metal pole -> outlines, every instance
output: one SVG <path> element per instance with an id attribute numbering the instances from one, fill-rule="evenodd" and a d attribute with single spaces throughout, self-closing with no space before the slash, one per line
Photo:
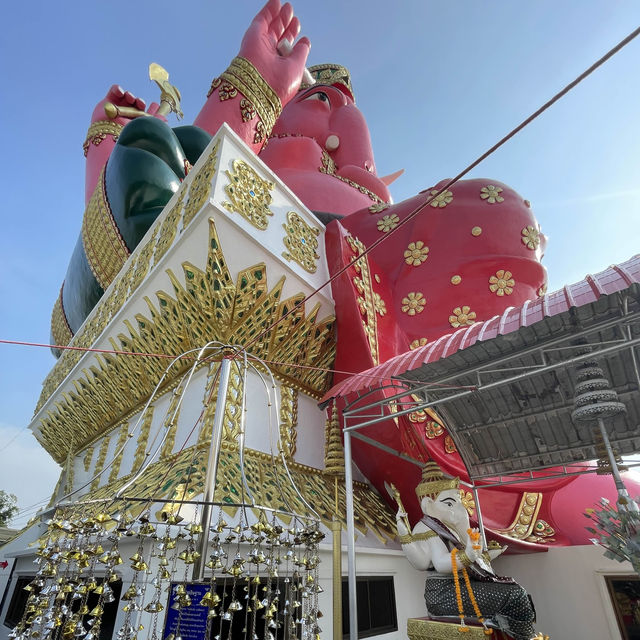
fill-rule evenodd
<path id="1" fill-rule="evenodd" d="M 342 525 L 336 513 L 332 522 L 333 542 L 333 636 L 334 640 L 339 640 L 342 636 L 342 576 L 341 549 L 341 535 Z"/>
<path id="2" fill-rule="evenodd" d="M 600 431 L 609 459 L 611 470 L 618 493 L 618 504 L 630 511 L 638 511 L 638 507 L 635 501 L 631 499 L 621 477 L 615 456 L 612 448 L 609 439 L 604 422 L 602 418 L 598 418 L 598 423 Z"/>
<path id="3" fill-rule="evenodd" d="M 344 434 L 345 478 L 346 504 L 347 534 L 348 564 L 349 620 L 349 636 L 350 640 L 357 640 L 357 606 L 356 583 L 355 538 L 354 514 L 353 491 L 352 462 L 351 443 L 351 433 L 345 429 Z"/>
<path id="4" fill-rule="evenodd" d="M 477 517 L 478 525 L 481 537 L 483 551 L 486 551 L 488 548 L 481 510 L 480 505 L 478 493 L 475 483 L 473 483 L 471 488 L 476 508 Z"/>
<path id="5" fill-rule="evenodd" d="M 212 438 L 210 446 L 205 483 L 204 503 L 201 520 L 202 531 L 198 540 L 197 550 L 200 555 L 194 562 L 192 577 L 192 581 L 203 581 L 209 532 L 212 515 L 212 503 L 214 499 L 216 478 L 223 427 L 223 423 L 231 363 L 228 357 L 221 359 L 219 384 L 213 423 Z"/>

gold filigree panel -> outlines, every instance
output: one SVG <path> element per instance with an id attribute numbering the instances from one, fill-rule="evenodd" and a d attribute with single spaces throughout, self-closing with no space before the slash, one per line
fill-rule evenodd
<path id="1" fill-rule="evenodd" d="M 320 257 L 317 252 L 318 246 L 318 237 L 320 233 L 320 229 L 308 225 L 300 215 L 293 211 L 287 212 L 287 222 L 282 225 L 285 231 L 283 242 L 287 250 L 282 253 L 283 257 L 289 261 L 293 260 L 309 273 L 315 273 L 317 269 L 317 261 Z"/>
<path id="2" fill-rule="evenodd" d="M 353 267 L 358 275 L 352 279 L 358 293 L 357 302 L 363 317 L 362 324 L 369 346 L 374 365 L 379 364 L 379 357 L 376 313 L 382 316 L 386 313 L 386 306 L 380 295 L 374 292 L 368 257 L 364 256 L 354 263 Z M 355 237 L 347 236 L 346 240 L 355 255 L 362 255 L 366 249 L 363 243 Z"/>
<path id="3" fill-rule="evenodd" d="M 189 197 L 184 212 L 182 229 L 184 230 L 202 207 L 208 200 L 211 188 L 211 181 L 216 169 L 219 143 L 216 143 L 202 166 L 194 177 L 190 184 L 189 191 Z"/>
<path id="4" fill-rule="evenodd" d="M 234 284 L 226 264 L 214 222 L 210 219 L 207 262 L 204 271 L 187 262 L 183 263 L 183 279 L 179 279 L 171 270 L 167 271 L 174 290 L 155 292 L 156 301 L 143 297 L 149 311 L 122 320 L 127 330 L 110 339 L 113 350 L 175 356 L 213 340 L 236 344 L 251 344 L 250 353 L 270 363 L 271 370 L 281 381 L 314 397 L 320 397 L 329 386 L 331 375 L 329 371 L 335 357 L 334 316 L 318 320 L 319 304 L 306 313 L 302 301 L 305 295 L 301 292 L 285 300 L 281 299 L 284 276 L 269 290 L 266 266 L 260 263 L 242 271 Z M 79 451 L 146 401 L 165 369 L 167 358 L 102 354 L 73 381 L 74 390 L 62 394 L 40 423 L 38 439 L 46 450 L 60 463 L 65 458 L 72 435 Z M 276 323 L 293 310 L 281 323 Z"/>
<path id="5" fill-rule="evenodd" d="M 182 498 L 195 499 L 203 493 L 209 444 L 191 447 L 149 466 L 124 493 L 119 507 L 138 515 L 149 503 L 127 500 L 128 496 L 140 498 L 173 500 L 172 507 Z M 281 462 L 277 458 L 273 461 L 269 454 L 248 449 L 245 452 L 245 471 L 247 482 L 255 503 L 266 507 L 284 509 L 303 514 L 308 510 L 290 483 Z M 396 531 L 394 515 L 378 494 L 364 483 L 355 482 L 354 487 L 354 515 L 356 527 L 364 535 L 371 533 L 385 543 L 395 538 Z M 291 476 L 305 501 L 313 507 L 327 527 L 331 526 L 335 508 L 335 478 L 317 469 L 291 461 L 288 465 Z M 240 502 L 244 497 L 237 446 L 223 442 L 220 455 L 214 500 L 228 504 Z M 127 476 L 85 494 L 86 504 L 80 499 L 74 508 L 88 517 L 104 508 L 102 504 L 93 501 L 111 497 L 132 478 Z M 339 505 L 339 518 L 345 528 L 345 492 L 342 480 L 338 483 Z M 289 519 L 284 515 L 278 516 L 285 524 L 289 524 Z"/>
<path id="6" fill-rule="evenodd" d="M 101 478 L 101 473 L 103 469 L 110 441 L 110 435 L 106 435 L 103 439 L 100 447 L 98 456 L 95 468 L 93 472 L 93 479 L 91 483 L 91 489 L 92 491 L 98 488 Z"/>
<path id="7" fill-rule="evenodd" d="M 166 458 L 172 455 L 175 442 L 181 406 L 180 399 L 184 389 L 183 386 L 179 386 L 173 391 L 165 417 L 162 428 L 166 433 L 160 455 L 161 458 Z"/>
<path id="8" fill-rule="evenodd" d="M 127 422 L 126 422 L 121 425 L 115 450 L 115 453 L 111 467 L 108 482 L 112 482 L 116 480 L 118 476 L 124 452 L 122 450 L 128 438 L 129 426 Z"/>
<path id="9" fill-rule="evenodd" d="M 292 459 L 296 451 L 297 445 L 298 406 L 298 392 L 291 387 L 285 385 L 281 385 L 280 390 L 280 422 L 279 426 L 280 434 L 280 443 L 284 454 L 288 459 Z"/>
<path id="10" fill-rule="evenodd" d="M 222 203 L 225 208 L 231 212 L 238 213 L 259 230 L 267 230 L 269 219 L 273 214 L 269 207 L 272 201 L 271 191 L 275 188 L 275 183 L 262 179 L 252 167 L 242 160 L 233 160 L 231 171 L 227 170 L 225 172 L 229 179 L 229 184 L 225 186 L 225 192 L 230 201 Z"/>
<path id="11" fill-rule="evenodd" d="M 136 451 L 135 453 L 131 471 L 135 472 L 140 469 L 147 456 L 147 445 L 153 418 L 154 410 L 154 406 L 150 405 L 147 409 L 142 419 L 142 423 L 136 444 Z"/>

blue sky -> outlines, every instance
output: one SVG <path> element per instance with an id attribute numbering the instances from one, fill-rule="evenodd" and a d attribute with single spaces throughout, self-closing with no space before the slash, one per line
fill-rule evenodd
<path id="1" fill-rule="evenodd" d="M 83 213 L 84 165 L 82 146 L 93 107 L 115 82 L 150 102 L 157 99 L 157 89 L 147 78 L 148 63 L 155 61 L 166 67 L 183 96 L 184 123 L 190 123 L 199 110 L 212 78 L 220 73 L 237 52 L 244 31 L 261 4 L 254 2 L 136 2 L 121 4 L 72 1 L 53 2 L 10 3 L 3 13 L 3 36 L 0 42 L 2 142 L 0 204 L 3 228 L 0 238 L 0 339 L 47 342 L 50 313 L 78 234 Z M 383 175 L 405 167 L 406 173 L 391 188 L 396 202 L 455 174 L 640 24 L 640 3 L 588 0 L 519 2 L 442 0 L 369 1 L 299 0 L 293 6 L 312 45 L 309 63 L 340 62 L 351 69 L 357 102 L 369 122 L 379 173 Z M 640 210 L 640 37 L 471 174 L 504 181 L 530 200 L 549 242 L 545 261 L 552 290 L 638 253 Z M 54 360 L 46 349 L 0 345 L 0 488 L 16 493 L 23 508 L 51 494 L 58 470 L 24 428 L 30 420 L 42 382 Z"/>

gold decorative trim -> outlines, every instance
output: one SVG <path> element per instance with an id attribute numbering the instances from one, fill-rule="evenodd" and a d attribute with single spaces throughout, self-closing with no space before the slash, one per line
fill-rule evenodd
<path id="1" fill-rule="evenodd" d="M 326 151 L 327 150 L 322 149 L 322 164 L 318 171 L 332 176 L 354 188 L 371 199 L 378 205 L 387 205 L 382 210 L 387 208 L 388 204 L 372 191 L 354 181 L 339 175 L 336 172 L 336 166 L 333 160 Z"/>
<path id="2" fill-rule="evenodd" d="M 195 499 L 203 492 L 209 443 L 204 443 L 195 447 L 190 447 L 149 466 L 123 494 L 140 498 L 154 497 L 178 501 L 182 495 Z M 307 510 L 288 480 L 283 482 L 284 470 L 281 462 L 267 453 L 245 448 L 246 479 L 256 503 L 275 509 L 282 509 L 304 514 Z M 356 528 L 364 535 L 370 532 L 385 544 L 396 538 L 395 517 L 377 492 L 364 483 L 354 482 L 354 516 Z M 307 503 L 313 507 L 328 528 L 335 516 L 335 477 L 313 467 L 290 461 L 288 467 L 294 482 Z M 239 503 L 244 493 L 239 467 L 238 445 L 222 442 L 214 501 Z M 103 498 L 110 498 L 131 479 L 131 474 L 87 493 L 83 496 L 88 502 L 84 505 L 82 496 L 73 508 L 88 516 L 103 509 L 103 504 L 91 502 Z M 346 495 L 343 480 L 338 481 L 339 518 L 345 528 L 347 523 L 344 518 Z M 146 504 L 138 501 L 129 503 L 123 498 L 122 509 L 138 515 Z M 286 516 L 277 516 L 289 525 Z"/>
<path id="3" fill-rule="evenodd" d="M 198 172 L 194 177 L 190 184 L 188 201 L 185 207 L 182 228 L 184 230 L 202 207 L 208 200 L 211 188 L 211 181 L 216 171 L 217 165 L 217 156 L 219 145 L 217 141 L 209 155 Z M 183 195 L 174 207 L 179 209 L 181 205 Z M 170 226 L 166 231 L 170 232 Z M 159 260 L 158 256 L 155 263 Z M 173 209 L 170 215 L 174 213 Z M 173 234 L 175 237 L 175 230 Z"/>
<path id="4" fill-rule="evenodd" d="M 177 234 L 178 224 L 182 211 L 183 204 L 186 190 L 180 188 L 178 197 L 175 203 L 162 222 L 158 233 L 158 237 L 155 246 L 155 250 L 153 256 L 153 266 L 155 267 L 166 253 L 171 245 L 172 245 Z"/>
<path id="5" fill-rule="evenodd" d="M 317 269 L 317 261 L 320 257 L 317 252 L 318 246 L 318 242 L 317 238 L 320 234 L 320 229 L 309 225 L 305 221 L 299 214 L 290 210 L 287 214 L 287 222 L 282 225 L 285 231 L 285 236 L 283 242 L 287 250 L 281 254 L 286 259 L 290 261 L 293 260 L 309 273 L 315 273 Z"/>
<path id="6" fill-rule="evenodd" d="M 134 455 L 131 472 L 137 472 L 146 460 L 146 450 L 154 413 L 154 406 L 150 405 L 147 409 L 143 417 L 139 435 L 136 444 L 136 451 Z"/>
<path id="7" fill-rule="evenodd" d="M 88 447 L 83 458 L 83 464 L 85 473 L 86 472 L 88 472 L 90 467 L 93 456 L 94 450 L 94 446 L 89 446 L 91 447 Z"/>
<path id="8" fill-rule="evenodd" d="M 115 350 L 142 353 L 159 353 L 175 356 L 212 340 L 233 344 L 247 344 L 269 327 L 269 331 L 250 348 L 251 353 L 270 362 L 273 373 L 279 380 L 318 399 L 328 387 L 331 377 L 329 370 L 335 356 L 334 317 L 330 316 L 318 321 L 319 303 L 305 315 L 302 293 L 281 301 L 284 276 L 268 291 L 266 266 L 261 263 L 239 272 L 235 286 L 227 267 L 213 219 L 209 220 L 209 252 L 204 271 L 187 262 L 183 263 L 184 285 L 169 269 L 167 273 L 173 286 L 173 295 L 158 290 L 156 304 L 144 296 L 149 312 L 122 321 L 127 330 L 110 339 Z M 95 356 L 94 364 L 73 382 L 75 389 L 61 396 L 40 422 L 38 438 L 43 447 L 58 461 L 64 461 L 72 433 L 79 451 L 124 418 L 134 408 L 144 403 L 164 371 L 166 360 L 162 358 L 105 354 Z M 286 320 L 276 324 L 286 314 Z"/>
<path id="9" fill-rule="evenodd" d="M 496 531 L 509 537 L 520 540 L 524 540 L 532 535 L 536 522 L 538 514 L 542 505 L 543 494 L 536 492 L 523 492 L 521 500 L 514 519 L 510 526 L 505 529 Z"/>
<path id="10" fill-rule="evenodd" d="M 106 290 L 123 266 L 130 253 L 120 233 L 111 211 L 106 195 L 104 178 L 105 170 L 103 169 L 85 211 L 82 224 L 82 241 L 86 257 L 92 272 L 102 289 Z"/>
<path id="11" fill-rule="evenodd" d="M 221 79 L 225 80 L 240 91 L 250 102 L 264 125 L 266 137 L 270 134 L 277 119 L 282 111 L 282 104 L 279 97 L 262 76 L 255 66 L 248 60 L 239 56 L 233 59 L 228 69 L 221 74 Z M 225 84 L 220 89 L 221 100 Z"/>
<path id="12" fill-rule="evenodd" d="M 87 156 L 90 145 L 98 146 L 101 142 L 105 140 L 107 135 L 111 135 L 115 144 L 117 141 L 124 125 L 118 123 L 111 120 L 101 120 L 95 122 L 90 125 L 83 145 L 84 156 Z"/>
<path id="13" fill-rule="evenodd" d="M 104 437 L 101 443 L 98 456 L 95 467 L 93 471 L 93 479 L 90 486 L 91 492 L 97 489 L 101 480 L 101 473 L 104 467 L 108 448 L 110 443 L 111 436 L 107 433 Z"/>
<path id="14" fill-rule="evenodd" d="M 282 447 L 282 451 L 287 459 L 292 459 L 296 451 L 297 445 L 298 407 L 298 392 L 291 387 L 285 385 L 281 385 L 280 390 L 280 423 L 279 427 L 280 433 L 280 442 Z"/>
<path id="15" fill-rule="evenodd" d="M 222 202 L 223 206 L 231 212 L 238 213 L 259 230 L 266 230 L 269 222 L 269 217 L 274 215 L 269 206 L 273 200 L 270 192 L 274 189 L 275 185 L 272 181 L 262 179 L 252 167 L 242 160 L 234 160 L 232 164 L 232 171 L 224 171 L 230 180 L 229 184 L 225 186 L 225 191 L 231 202 Z"/>
<path id="16" fill-rule="evenodd" d="M 359 308 L 364 318 L 363 325 L 374 364 L 379 364 L 379 357 L 376 312 L 383 316 L 386 312 L 386 308 L 380 294 L 374 294 L 369 263 L 366 255 L 354 262 L 353 267 L 359 276 L 353 277 L 353 282 L 359 294 L 357 300 Z M 347 236 L 346 240 L 354 254 L 361 256 L 366 250 L 364 245 L 357 237 Z"/>
<path id="17" fill-rule="evenodd" d="M 111 467 L 108 482 L 112 482 L 117 479 L 120 469 L 124 451 L 121 451 L 128 439 L 129 431 L 129 426 L 127 422 L 124 422 L 121 426 L 115 449 L 115 453 L 120 452 L 114 458 Z"/>
<path id="18" fill-rule="evenodd" d="M 163 428 L 166 433 L 160 455 L 161 458 L 168 458 L 172 456 L 174 447 L 180 413 L 180 407 L 179 402 L 184 388 L 180 386 L 173 391 L 165 417 L 163 424 Z"/>
<path id="19" fill-rule="evenodd" d="M 63 303 L 63 294 L 64 282 L 57 298 L 52 311 L 51 322 L 51 331 L 54 342 L 56 345 L 67 346 L 73 337 L 73 334 L 68 324 L 64 310 Z"/>
<path id="20" fill-rule="evenodd" d="M 426 532 L 413 533 L 402 535 L 398 537 L 400 544 L 409 544 L 413 542 L 421 541 L 425 541 L 434 537 L 438 537 L 436 533 L 432 531 L 424 531 Z"/>

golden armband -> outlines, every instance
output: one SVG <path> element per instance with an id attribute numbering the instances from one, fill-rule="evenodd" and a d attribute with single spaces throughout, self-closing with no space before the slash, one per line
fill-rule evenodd
<path id="1" fill-rule="evenodd" d="M 124 126 L 111 120 L 101 120 L 90 124 L 87 135 L 83 144 L 83 151 L 86 158 L 90 144 L 97 146 L 103 141 L 105 140 L 107 135 L 111 135 L 114 142 L 116 142 Z"/>
<path id="2" fill-rule="evenodd" d="M 219 95 L 220 100 L 234 98 L 239 91 L 245 98 L 240 105 L 243 121 L 251 119 L 256 113 L 261 121 L 256 124 L 256 131 L 254 143 L 259 143 L 268 138 L 282 110 L 282 104 L 279 97 L 262 76 L 256 67 L 247 59 L 237 56 L 231 63 L 228 69 L 222 73 L 216 86 L 220 86 Z"/>
<path id="3" fill-rule="evenodd" d="M 437 537 L 436 533 L 432 531 L 427 531 L 414 534 L 407 534 L 399 536 L 399 540 L 401 544 L 408 544 L 413 542 L 427 540 L 433 537 Z"/>

